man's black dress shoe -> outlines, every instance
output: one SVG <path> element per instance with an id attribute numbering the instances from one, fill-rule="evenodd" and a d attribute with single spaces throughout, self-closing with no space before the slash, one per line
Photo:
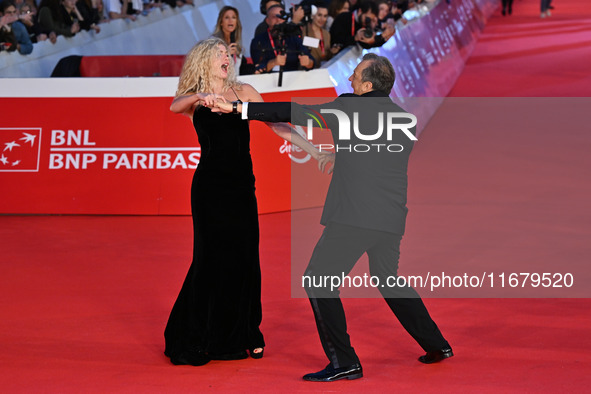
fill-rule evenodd
<path id="1" fill-rule="evenodd" d="M 419 361 L 425 364 L 430 364 L 438 362 L 442 360 L 453 356 L 452 348 L 446 348 L 440 350 L 428 352 L 425 355 L 418 358 Z"/>
<path id="2" fill-rule="evenodd" d="M 361 378 L 363 375 L 363 371 L 361 365 L 357 363 L 350 366 L 339 368 L 334 368 L 330 363 L 324 370 L 317 372 L 304 375 L 302 379 L 309 381 L 323 382 L 327 382 L 334 381 L 342 379 L 347 379 L 351 380 Z"/>

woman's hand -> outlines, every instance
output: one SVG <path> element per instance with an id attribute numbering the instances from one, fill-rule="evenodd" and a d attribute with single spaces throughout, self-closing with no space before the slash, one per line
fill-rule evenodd
<path id="1" fill-rule="evenodd" d="M 80 26 L 78 22 L 74 22 L 71 26 L 71 28 L 70 30 L 73 35 L 80 31 Z"/>
<path id="2" fill-rule="evenodd" d="M 208 93 L 198 93 L 195 95 L 199 98 L 198 103 L 206 107 L 212 108 L 216 107 L 216 103 L 220 102 L 225 103 L 227 102 L 223 95 L 212 93 L 206 94 Z"/>
<path id="3" fill-rule="evenodd" d="M 232 55 L 237 55 L 237 44 L 235 43 L 233 43 L 228 46 L 229 48 L 229 53 L 227 54 L 234 56 Z"/>
<path id="4" fill-rule="evenodd" d="M 196 93 L 194 94 L 189 94 L 176 97 L 173 101 L 170 107 L 170 111 L 177 113 L 184 114 L 188 116 L 192 116 L 195 109 L 199 104 L 210 108 L 215 112 L 222 112 L 217 110 L 216 103 L 226 103 L 227 100 L 221 95 L 212 93 Z M 230 102 L 230 112 L 232 111 L 232 105 Z"/>
<path id="5" fill-rule="evenodd" d="M 327 173 L 327 174 L 331 174 L 334 168 L 335 156 L 335 154 L 331 152 L 323 151 L 319 151 L 315 158 L 318 162 L 318 167 L 320 171 L 324 173 L 324 170 L 327 169 Z M 327 168 L 327 166 L 331 163 L 333 164 L 329 167 Z"/>

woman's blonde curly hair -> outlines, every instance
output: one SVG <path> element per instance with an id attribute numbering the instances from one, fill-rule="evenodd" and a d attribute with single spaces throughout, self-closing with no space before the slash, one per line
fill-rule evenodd
<path id="1" fill-rule="evenodd" d="M 186 56 L 182 69 L 175 97 L 192 93 L 213 93 L 213 88 L 212 84 L 214 72 L 211 66 L 213 60 L 218 54 L 220 45 L 224 46 L 228 51 L 228 47 L 224 41 L 219 38 L 214 37 L 202 41 L 196 44 L 189 52 Z M 242 84 L 236 80 L 236 75 L 234 67 L 234 62 L 229 59 L 227 77 L 224 81 L 224 91 L 230 88 L 238 87 Z"/>

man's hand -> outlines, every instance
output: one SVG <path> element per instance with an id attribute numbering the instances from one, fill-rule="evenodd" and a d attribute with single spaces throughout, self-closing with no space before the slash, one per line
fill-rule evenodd
<path id="1" fill-rule="evenodd" d="M 275 65 L 284 66 L 285 66 L 286 62 L 287 54 L 279 54 L 275 59 Z"/>
<path id="2" fill-rule="evenodd" d="M 299 61 L 301 66 L 307 69 L 312 68 L 314 63 L 310 57 L 306 55 L 299 55 Z"/>
<path id="3" fill-rule="evenodd" d="M 303 20 L 305 16 L 305 12 L 303 7 L 301 5 L 299 6 L 295 6 L 294 9 L 292 19 L 292 23 L 294 24 L 298 24 Z"/>
<path id="4" fill-rule="evenodd" d="M 396 30 L 395 26 L 394 21 L 393 19 L 388 19 L 384 25 L 385 28 L 383 29 L 382 36 L 384 39 L 384 41 L 388 41 L 394 34 Z"/>
<path id="5" fill-rule="evenodd" d="M 331 47 L 331 49 L 330 50 L 333 55 L 336 55 L 341 50 L 343 45 L 342 44 L 334 43 Z"/>
<path id="6" fill-rule="evenodd" d="M 14 14 L 8 14 L 1 17 L 0 18 L 0 26 L 4 26 L 10 24 L 14 22 L 18 19 L 18 15 Z"/>
<path id="7" fill-rule="evenodd" d="M 33 14 L 31 13 L 27 14 L 22 14 L 18 16 L 18 19 L 23 23 L 28 26 L 32 26 L 33 25 L 32 18 Z"/>
<path id="8" fill-rule="evenodd" d="M 212 112 L 225 113 L 232 113 L 233 111 L 233 104 L 232 102 L 228 102 L 224 99 L 223 101 L 221 100 L 216 101 L 214 106 L 211 109 Z"/>
<path id="9" fill-rule="evenodd" d="M 364 32 L 366 31 L 366 28 L 361 28 L 363 29 L 358 30 L 355 37 L 355 40 L 361 42 L 365 43 L 370 45 L 375 43 L 375 33 L 376 32 L 372 31 L 372 36 L 368 38 L 364 36 Z"/>

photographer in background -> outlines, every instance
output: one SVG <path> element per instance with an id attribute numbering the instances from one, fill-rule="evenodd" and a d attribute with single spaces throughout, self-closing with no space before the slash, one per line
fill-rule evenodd
<path id="1" fill-rule="evenodd" d="M 386 28 L 382 31 L 378 28 L 378 6 L 373 0 L 367 0 L 359 3 L 359 8 L 351 12 L 343 12 L 337 16 L 330 30 L 331 38 L 334 46 L 340 47 L 340 49 L 357 44 L 364 48 L 369 48 L 382 46 L 395 32 L 395 27 L 391 24 L 385 24 Z"/>
<path id="2" fill-rule="evenodd" d="M 291 15 L 292 23 L 297 24 L 302 24 L 305 15 L 304 10 L 300 5 L 306 2 L 304 1 L 298 5 L 296 5 L 291 9 Z M 267 10 L 272 6 L 278 5 L 285 8 L 283 1 L 275 0 L 261 0 L 260 9 L 261 14 L 267 15 Z M 256 27 L 254 35 L 255 37 L 261 34 L 266 31 L 270 26 L 266 23 L 266 18 Z"/>
<path id="3" fill-rule="evenodd" d="M 267 16 L 265 20 L 268 27 L 264 32 L 254 37 L 251 42 L 250 51 L 251 56 L 256 68 L 256 73 L 270 72 L 276 67 L 283 67 L 283 71 L 292 71 L 300 69 L 310 69 L 314 68 L 315 62 L 308 48 L 303 46 L 300 26 L 292 22 L 288 23 L 283 18 L 285 15 L 284 7 L 280 5 L 272 5 L 267 11 Z"/>
<path id="4" fill-rule="evenodd" d="M 255 28 L 254 37 L 259 35 L 266 31 L 269 27 L 266 21 L 267 10 L 272 6 L 279 5 L 284 6 L 283 1 L 277 0 L 261 0 L 260 5 L 260 10 L 261 14 L 265 16 L 265 19 Z"/>

